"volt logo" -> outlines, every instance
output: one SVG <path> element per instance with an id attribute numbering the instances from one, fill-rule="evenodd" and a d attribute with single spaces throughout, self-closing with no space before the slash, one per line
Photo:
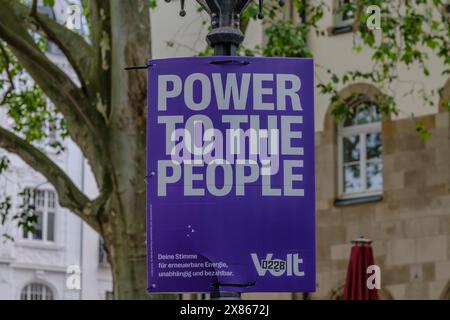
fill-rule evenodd
<path id="1" fill-rule="evenodd" d="M 264 259 L 260 259 L 256 253 L 252 253 L 251 256 L 254 264 L 259 276 L 264 276 L 268 270 L 271 275 L 276 277 L 284 275 L 291 276 L 296 276 L 300 277 L 305 276 L 304 271 L 300 271 L 300 265 L 303 264 L 303 259 L 299 258 L 299 254 L 287 254 L 286 260 L 277 259 L 273 259 L 273 253 L 268 253 Z"/>

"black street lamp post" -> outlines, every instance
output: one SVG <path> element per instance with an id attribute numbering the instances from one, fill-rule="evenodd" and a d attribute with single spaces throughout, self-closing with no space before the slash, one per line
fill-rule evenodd
<path id="1" fill-rule="evenodd" d="M 239 46 L 243 41 L 245 36 L 240 29 L 240 15 L 253 0 L 196 0 L 201 6 L 211 17 L 211 30 L 207 36 L 207 42 L 214 50 L 214 56 L 235 56 Z M 211 299 L 220 300 L 233 300 L 240 299 L 240 293 L 236 292 L 227 292 L 213 291 L 211 294 Z M 258 0 L 259 9 L 258 18 L 263 19 L 263 0 Z M 181 4 L 180 16 L 184 17 L 186 15 L 185 4 L 185 0 L 180 0 Z M 279 0 L 278 2 L 282 7 L 285 3 L 285 0 Z M 167 2 L 171 2 L 171 0 L 164 0 Z"/>
<path id="2" fill-rule="evenodd" d="M 207 42 L 214 50 L 214 55 L 219 56 L 235 56 L 237 49 L 244 39 L 244 35 L 240 29 L 240 16 L 252 0 L 196 0 L 201 6 L 211 17 L 211 30 L 207 36 Z M 263 0 L 258 0 L 259 8 L 258 18 L 263 19 Z M 186 16 L 185 5 L 185 0 L 180 0 L 181 4 L 180 16 Z M 278 0 L 279 5 L 284 5 L 285 1 L 283 0 Z M 165 0 L 166 2 L 170 2 L 172 0 Z"/>

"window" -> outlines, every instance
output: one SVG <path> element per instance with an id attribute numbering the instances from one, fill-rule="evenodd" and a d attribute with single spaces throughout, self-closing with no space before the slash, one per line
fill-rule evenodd
<path id="1" fill-rule="evenodd" d="M 49 144 L 55 144 L 53 143 L 57 142 L 57 129 L 56 125 L 52 123 L 52 124 L 49 125 L 48 130 L 48 140 Z"/>
<path id="2" fill-rule="evenodd" d="M 99 241 L 99 245 L 98 258 L 99 266 L 103 267 L 107 267 L 109 265 L 108 262 L 105 249 L 104 247 L 105 245 L 104 241 L 100 236 Z"/>
<path id="3" fill-rule="evenodd" d="M 40 141 L 41 147 L 48 153 L 57 153 L 58 147 L 60 144 L 58 140 L 58 129 L 56 124 L 54 123 L 50 123 L 47 127 L 47 138 Z"/>
<path id="4" fill-rule="evenodd" d="M 338 14 L 338 18 L 341 23 L 346 24 L 352 24 L 354 21 L 354 9 L 355 1 L 353 0 L 341 0 L 339 1 Z"/>
<path id="5" fill-rule="evenodd" d="M 450 0 L 448 0 L 447 3 L 443 4 L 443 14 L 447 16 L 447 18 L 450 18 Z"/>
<path id="6" fill-rule="evenodd" d="M 383 181 L 382 172 L 382 149 L 381 126 L 381 115 L 379 111 L 379 107 L 371 101 L 364 99 L 359 99 L 352 109 L 352 114 L 339 124 L 338 133 L 339 171 L 339 198 L 352 198 L 362 196 L 376 195 L 381 193 Z"/>
<path id="7" fill-rule="evenodd" d="M 39 283 L 32 283 L 27 285 L 22 289 L 20 297 L 21 300 L 53 300 L 54 298 L 52 290 L 47 286 L 43 284 Z"/>
<path id="8" fill-rule="evenodd" d="M 55 222 L 56 200 L 56 195 L 54 191 L 50 190 L 46 190 L 34 189 L 36 190 L 26 189 L 24 200 L 29 206 L 34 206 L 34 213 L 37 218 L 37 220 L 34 226 L 34 232 L 24 232 L 23 237 L 26 239 L 54 242 L 55 238 Z"/>
<path id="9" fill-rule="evenodd" d="M 334 11 L 334 21 L 333 23 L 334 27 L 332 31 L 333 34 L 337 34 L 352 31 L 354 21 L 355 17 L 355 0 L 335 0 Z"/>
<path id="10" fill-rule="evenodd" d="M 114 300 L 114 295 L 112 291 L 106 291 L 105 294 L 105 300 Z"/>

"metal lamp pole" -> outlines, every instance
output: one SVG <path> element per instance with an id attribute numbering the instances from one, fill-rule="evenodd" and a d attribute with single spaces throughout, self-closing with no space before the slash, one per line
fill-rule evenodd
<path id="1" fill-rule="evenodd" d="M 243 41 L 245 36 L 240 29 L 240 24 L 241 14 L 253 0 L 196 0 L 201 6 L 211 17 L 211 29 L 206 38 L 208 45 L 214 49 L 214 56 L 236 56 L 238 47 Z M 218 290 L 211 293 L 211 299 L 218 300 L 239 300 L 241 296 L 239 292 L 222 292 Z M 258 18 L 263 20 L 263 0 L 258 0 L 259 9 Z M 185 4 L 185 0 L 180 0 L 181 5 L 180 16 L 184 17 L 186 15 Z M 285 5 L 285 0 L 278 0 L 280 6 Z M 164 0 L 169 3 L 172 0 Z"/>
<path id="2" fill-rule="evenodd" d="M 208 43 L 214 50 L 214 56 L 235 56 L 238 47 L 243 41 L 245 36 L 240 29 L 240 15 L 253 0 L 196 0 L 201 6 L 211 17 L 211 29 L 206 38 Z M 258 18 L 263 19 L 263 0 L 258 0 L 259 9 Z M 184 17 L 186 15 L 185 4 L 185 0 L 180 0 L 181 4 L 180 16 Z M 285 0 L 279 0 L 278 2 L 282 7 L 285 3 Z M 171 0 L 164 0 L 167 2 L 171 2 Z"/>

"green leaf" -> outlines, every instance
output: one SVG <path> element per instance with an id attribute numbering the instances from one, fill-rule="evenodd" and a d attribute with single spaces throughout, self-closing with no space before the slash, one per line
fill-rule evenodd
<path id="1" fill-rule="evenodd" d="M 55 1 L 56 0 L 43 0 L 43 2 L 44 6 L 53 7 L 54 7 Z"/>
<path id="2" fill-rule="evenodd" d="M 417 123 L 416 126 L 416 133 L 417 131 L 421 139 L 426 141 L 427 140 L 431 137 L 431 133 L 428 130 L 423 123 Z"/>
<path id="3" fill-rule="evenodd" d="M 446 101 L 445 99 L 442 105 L 445 111 L 450 111 L 450 99 L 446 99 Z"/>
<path id="4" fill-rule="evenodd" d="M 332 78 L 333 83 L 338 83 L 339 81 L 339 79 L 337 75 L 335 74 L 333 74 L 331 80 Z"/>

